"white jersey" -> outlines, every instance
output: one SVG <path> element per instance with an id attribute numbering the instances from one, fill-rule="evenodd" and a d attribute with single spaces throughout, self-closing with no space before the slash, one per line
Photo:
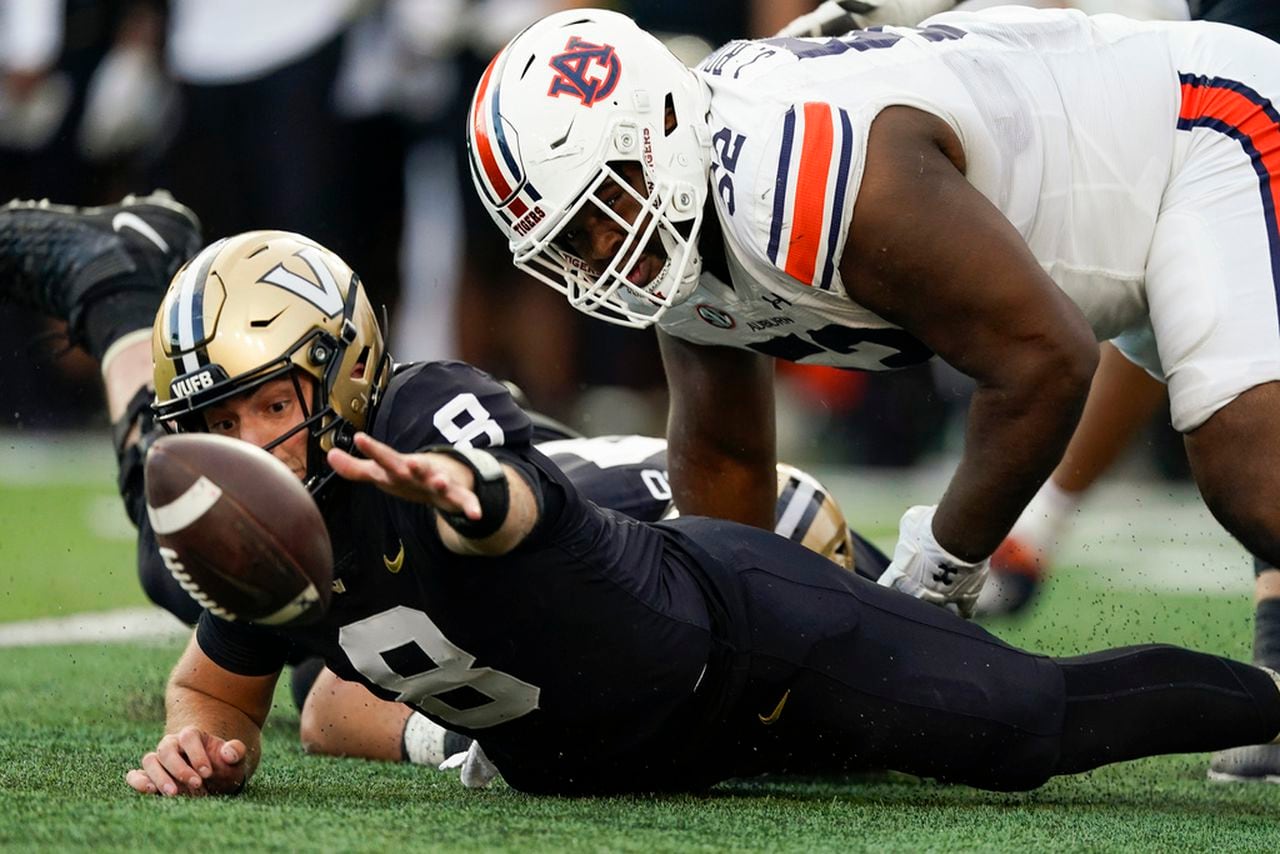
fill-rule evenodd
<path id="1" fill-rule="evenodd" d="M 732 42 L 704 60 L 697 72 L 711 89 L 712 191 L 724 233 L 733 288 L 707 274 L 688 301 L 670 309 L 660 322 L 665 332 L 698 343 L 745 347 L 794 361 L 879 371 L 928 359 L 929 350 L 900 329 L 849 300 L 838 268 L 860 185 L 869 128 L 880 111 L 891 105 L 908 105 L 944 119 L 964 145 L 968 180 L 1016 226 L 1047 273 L 1080 308 L 1101 340 L 1143 323 L 1147 311 L 1144 276 L 1157 218 L 1174 163 L 1181 96 L 1179 66 L 1209 25 L 1135 22 L 1124 17 L 1006 8 L 979 13 L 948 13 L 929 19 L 921 29 L 891 27 L 829 39 L 772 39 Z"/>

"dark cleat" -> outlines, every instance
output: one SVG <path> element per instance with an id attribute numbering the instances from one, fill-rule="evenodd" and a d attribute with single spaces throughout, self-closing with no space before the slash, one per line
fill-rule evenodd
<path id="1" fill-rule="evenodd" d="M 94 208 L 77 208 L 41 202 L 13 200 L 0 209 L 0 301 L 12 301 L 68 322 L 71 341 L 81 341 L 83 309 L 88 302 L 119 290 L 155 290 L 157 306 L 174 273 L 200 249 L 201 241 L 200 223 L 195 214 L 162 190 L 143 196 L 128 196 L 117 204 Z"/>

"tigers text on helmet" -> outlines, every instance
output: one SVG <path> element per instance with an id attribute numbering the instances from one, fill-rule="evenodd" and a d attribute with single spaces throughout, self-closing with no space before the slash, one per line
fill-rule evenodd
<path id="1" fill-rule="evenodd" d="M 495 56 L 477 86 L 466 128 L 472 178 L 487 210 L 508 236 L 516 266 L 565 294 L 576 309 L 619 325 L 641 328 L 656 322 L 668 307 L 687 297 L 696 284 L 702 264 L 697 245 L 708 184 L 710 141 L 706 118 L 710 95 L 705 84 L 656 39 L 623 14 L 595 9 L 573 9 L 550 15 L 523 31 Z M 570 222 L 588 204 L 618 225 L 624 237 L 604 270 L 569 250 L 561 236 Z M 630 223 L 596 197 L 607 180 L 622 186 L 640 207 Z M 648 282 L 627 279 L 657 243 L 666 259 L 648 260 L 645 267 L 662 266 Z M 640 166 L 645 189 L 636 189 L 617 168 L 627 162 Z"/>
<path id="2" fill-rule="evenodd" d="M 347 447 L 355 431 L 363 428 L 390 376 L 390 362 L 374 312 L 357 277 L 340 257 L 304 236 L 282 231 L 254 231 L 227 238 L 208 246 L 176 273 L 153 324 L 152 342 L 157 420 L 173 431 L 204 431 L 204 408 L 253 389 L 273 379 L 302 372 L 314 379 L 312 399 L 303 401 L 307 417 L 302 423 L 267 445 L 268 450 L 306 426 L 310 433 L 307 456 L 308 487 L 316 490 L 328 477 L 323 455 L 334 446 Z"/>

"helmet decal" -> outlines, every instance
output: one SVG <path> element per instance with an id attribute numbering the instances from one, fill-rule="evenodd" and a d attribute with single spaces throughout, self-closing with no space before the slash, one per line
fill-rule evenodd
<path id="1" fill-rule="evenodd" d="M 570 36 L 563 52 L 550 57 L 550 67 L 558 73 L 552 80 L 547 95 L 553 97 L 567 94 L 579 98 L 583 106 L 589 107 L 609 96 L 615 89 L 620 77 L 621 63 L 613 47 L 607 44 L 595 45 L 576 36 Z M 603 76 L 591 76 L 593 63 L 603 69 Z"/>
<path id="2" fill-rule="evenodd" d="M 278 263 L 257 281 L 284 289 L 313 305 L 328 317 L 334 317 L 343 311 L 344 300 L 332 273 L 321 258 L 319 250 L 313 247 L 304 247 L 293 254 L 305 262 L 317 279 L 318 283 L 297 274 Z"/>

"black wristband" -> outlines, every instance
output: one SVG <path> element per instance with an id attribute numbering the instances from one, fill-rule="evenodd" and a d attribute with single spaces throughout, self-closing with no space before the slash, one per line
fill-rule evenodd
<path id="1" fill-rule="evenodd" d="M 506 520 L 510 507 L 510 492 L 506 474 L 497 458 L 483 450 L 442 445 L 426 447 L 425 452 L 443 454 L 457 460 L 471 470 L 474 480 L 473 490 L 480 504 L 481 516 L 479 520 L 471 520 L 462 513 L 453 513 L 437 510 L 441 518 L 463 537 L 470 539 L 483 539 L 496 533 Z"/>

